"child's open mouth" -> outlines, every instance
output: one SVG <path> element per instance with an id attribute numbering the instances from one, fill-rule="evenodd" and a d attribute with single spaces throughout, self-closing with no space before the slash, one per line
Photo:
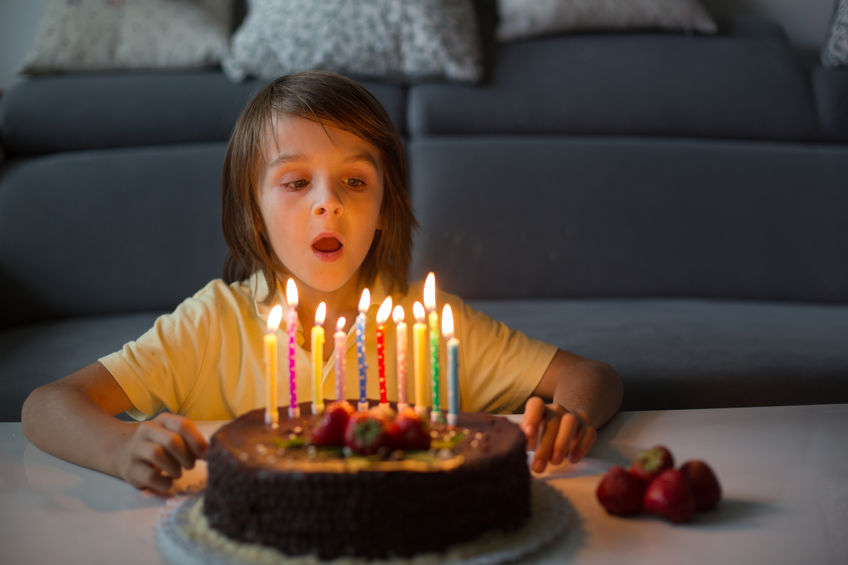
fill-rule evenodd
<path id="1" fill-rule="evenodd" d="M 336 237 L 321 237 L 312 244 L 313 252 L 322 260 L 333 260 L 340 255 L 343 245 Z"/>

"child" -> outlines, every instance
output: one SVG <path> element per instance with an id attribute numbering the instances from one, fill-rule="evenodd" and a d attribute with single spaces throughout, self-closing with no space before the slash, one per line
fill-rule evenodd
<path id="1" fill-rule="evenodd" d="M 286 303 L 283 285 L 289 276 L 297 282 L 299 328 L 311 328 L 318 303 L 325 302 L 327 336 L 333 335 L 337 318 L 344 317 L 347 336 L 346 398 L 356 398 L 356 355 L 352 327 L 363 287 L 371 291 L 366 348 L 372 373 L 376 365 L 373 338 L 375 310 L 386 295 L 403 306 L 411 327 L 413 301 L 422 301 L 422 285 L 406 283 L 414 219 L 406 190 L 407 174 L 402 143 L 386 112 L 373 96 L 351 80 L 326 72 L 305 72 L 276 79 L 250 101 L 235 126 L 223 165 L 223 228 L 230 251 L 225 268 L 226 281 L 212 281 L 136 341 L 61 380 L 34 390 L 23 405 L 23 432 L 35 444 L 61 458 L 117 476 L 138 487 L 166 494 L 175 478 L 205 455 L 206 442 L 192 421 L 199 419 L 228 419 L 265 404 L 262 338 L 271 306 Z M 457 297 L 439 292 L 438 308 L 451 303 L 460 340 L 460 409 L 467 411 L 515 412 L 524 404 L 522 427 L 535 454 L 533 469 L 541 472 L 548 462 L 579 461 L 592 445 L 597 431 L 620 407 L 622 386 L 613 368 L 531 339 L 465 306 Z M 310 331 L 298 331 L 296 400 L 311 400 Z M 322 386 L 326 398 L 334 398 L 333 339 L 326 339 L 323 352 L 325 363 Z M 139 424 L 112 418 L 126 411 L 138 419 L 158 415 Z M 369 378 L 368 398 L 377 398 L 376 378 Z M 394 352 L 394 331 L 388 331 L 386 352 Z M 280 404 L 287 405 L 290 397 L 280 393 Z"/>

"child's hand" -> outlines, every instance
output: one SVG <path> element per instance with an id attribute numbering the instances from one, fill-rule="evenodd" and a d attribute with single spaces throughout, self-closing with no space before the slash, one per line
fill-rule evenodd
<path id="1" fill-rule="evenodd" d="M 590 449 L 596 438 L 596 430 L 557 404 L 546 405 L 540 397 L 534 396 L 527 401 L 523 418 L 520 426 L 527 438 L 528 450 L 536 450 L 532 465 L 532 471 L 543 472 L 548 463 L 561 464 L 567 455 L 571 464 L 580 461 Z"/>
<path id="2" fill-rule="evenodd" d="M 151 420 L 143 422 L 137 425 L 133 434 L 119 452 L 118 473 L 125 481 L 138 488 L 146 488 L 161 494 L 167 494 L 174 480 L 182 475 L 182 469 L 193 469 L 196 460 L 204 458 L 207 446 L 206 440 L 191 420 L 174 414 L 163 412 Z"/>

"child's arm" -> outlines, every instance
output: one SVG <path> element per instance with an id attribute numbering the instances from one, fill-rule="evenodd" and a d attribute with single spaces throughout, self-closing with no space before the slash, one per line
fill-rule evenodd
<path id="1" fill-rule="evenodd" d="M 542 472 L 549 461 L 554 464 L 560 464 L 567 456 L 572 463 L 576 463 L 588 452 L 596 437 L 596 430 L 610 419 L 619 409 L 622 399 L 622 383 L 616 371 L 608 364 L 580 357 L 562 350 L 558 350 L 526 405 L 521 426 L 528 440 L 528 449 L 536 449 L 532 467 L 535 472 Z M 547 406 L 542 398 L 554 401 Z"/>
<path id="2" fill-rule="evenodd" d="M 167 493 L 174 479 L 180 476 L 183 468 L 193 468 L 196 459 L 205 456 L 206 440 L 189 419 L 169 413 L 162 413 L 153 419 L 142 423 L 125 422 L 112 417 L 131 408 L 132 404 L 120 386 L 102 364 L 96 362 L 56 382 L 37 388 L 27 397 L 22 410 L 22 426 L 24 434 L 33 444 L 58 457 L 123 479 L 138 488 L 147 488 L 160 493 Z"/>

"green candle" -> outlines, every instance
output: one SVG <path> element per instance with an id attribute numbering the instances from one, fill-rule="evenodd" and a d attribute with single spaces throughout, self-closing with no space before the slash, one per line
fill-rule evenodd
<path id="1" fill-rule="evenodd" d="M 425 280 L 424 295 L 425 308 L 430 312 L 428 316 L 430 339 L 431 367 L 432 383 L 432 399 L 431 422 L 439 422 L 441 418 L 439 384 L 439 317 L 436 308 L 435 275 L 431 272 Z"/>

